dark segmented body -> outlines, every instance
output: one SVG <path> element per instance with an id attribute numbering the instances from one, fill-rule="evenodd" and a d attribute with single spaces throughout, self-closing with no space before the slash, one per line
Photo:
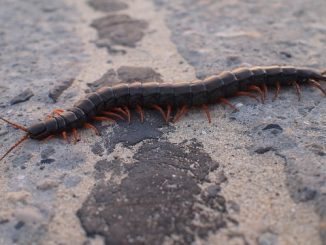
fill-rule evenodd
<path id="1" fill-rule="evenodd" d="M 141 83 L 137 82 L 129 84 L 125 83 L 110 87 L 105 87 L 100 89 L 96 92 L 88 94 L 85 98 L 79 101 L 71 108 L 61 114 L 40 123 L 35 124 L 28 128 L 31 138 L 40 139 L 44 138 L 50 135 L 55 134 L 75 128 L 81 127 L 84 123 L 92 119 L 92 117 L 104 110 L 110 110 L 117 107 L 125 106 L 133 108 L 137 105 L 144 107 L 150 107 L 155 104 L 156 105 L 165 106 L 170 105 L 176 107 L 185 106 L 195 106 L 215 103 L 219 98 L 232 96 L 238 91 L 244 90 L 250 85 L 259 85 L 263 83 L 267 85 L 271 85 L 277 82 L 283 84 L 287 84 L 292 82 L 303 83 L 310 79 L 326 81 L 326 77 L 322 75 L 317 71 L 306 68 L 297 68 L 289 66 L 270 66 L 266 67 L 239 68 L 232 71 L 226 71 L 199 81 L 188 83 Z"/>

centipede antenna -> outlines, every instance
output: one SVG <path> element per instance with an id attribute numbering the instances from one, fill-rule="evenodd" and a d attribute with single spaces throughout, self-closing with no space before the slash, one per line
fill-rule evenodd
<path id="1" fill-rule="evenodd" d="M 0 159 L 1 162 L 8 154 L 22 143 L 29 138 L 29 133 L 28 133 L 24 136 L 13 145 Z"/>
<path id="2" fill-rule="evenodd" d="M 26 132 L 28 132 L 27 128 L 25 127 L 12 122 L 2 117 L 0 117 L 0 119 L 9 124 L 15 128 L 20 129 Z"/>

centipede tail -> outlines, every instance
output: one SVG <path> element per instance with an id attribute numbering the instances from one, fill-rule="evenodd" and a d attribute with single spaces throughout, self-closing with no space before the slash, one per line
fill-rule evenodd
<path id="1" fill-rule="evenodd" d="M 63 139 L 68 139 L 68 133 L 72 132 L 74 143 L 78 141 L 77 129 L 82 127 L 92 129 L 96 135 L 100 134 L 96 127 L 92 123 L 92 121 L 107 121 L 114 122 L 117 120 L 124 120 L 131 123 L 131 110 L 136 110 L 140 117 L 140 121 L 143 123 L 145 119 L 144 108 L 153 109 L 157 110 L 162 116 L 166 123 L 176 122 L 187 113 L 190 108 L 198 107 L 203 109 L 209 122 L 211 122 L 211 117 L 208 106 L 218 102 L 229 106 L 234 110 L 239 110 L 227 99 L 236 96 L 246 96 L 259 101 L 258 96 L 263 104 L 266 101 L 269 87 L 271 86 L 275 88 L 274 100 L 279 96 L 280 90 L 283 86 L 293 85 L 300 101 L 302 92 L 300 86 L 305 84 L 313 86 L 319 89 L 326 97 L 326 91 L 319 82 L 326 81 L 326 72 L 320 72 L 307 68 L 298 68 L 290 66 L 259 66 L 249 68 L 243 67 L 230 71 L 224 71 L 219 74 L 211 76 L 205 79 L 186 83 L 155 83 L 157 82 L 145 83 L 135 82 L 130 84 L 124 83 L 109 87 L 104 87 L 94 92 L 89 94 L 84 98 L 80 100 L 72 107 L 65 110 L 61 109 L 54 110 L 53 113 L 44 120 L 29 127 L 22 126 L 0 117 L 0 119 L 14 127 L 28 133 L 22 138 L 1 157 L 0 161 L 11 152 L 16 147 L 29 138 L 39 140 L 45 139 L 57 135 L 62 135 Z M 173 108 L 177 109 L 173 118 Z"/>

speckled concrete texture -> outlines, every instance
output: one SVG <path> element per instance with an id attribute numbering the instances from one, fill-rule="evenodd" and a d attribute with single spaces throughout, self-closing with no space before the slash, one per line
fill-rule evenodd
<path id="1" fill-rule="evenodd" d="M 75 145 L 67 143 L 59 137 L 43 142 L 28 140 L 0 163 L 0 244 L 245 244 L 272 245 L 305 244 L 326 244 L 326 100 L 319 91 L 309 87 L 302 87 L 302 100 L 298 101 L 293 88 L 283 88 L 279 100 L 271 101 L 273 89 L 264 105 L 248 98 L 235 98 L 230 101 L 239 108 L 238 112 L 220 105 L 211 106 L 212 124 L 208 123 L 203 112 L 197 109 L 191 110 L 179 123 L 166 125 L 158 112 L 146 111 L 144 124 L 140 124 L 137 112 L 132 113 L 132 123 L 96 123 L 102 136 L 95 136 L 90 130 L 79 130 L 81 140 Z M 97 0 L 17 1 L 2 0 L 0 6 L 0 115 L 23 125 L 29 125 L 46 117 L 54 108 L 67 108 L 90 91 L 121 82 L 143 81 L 172 82 L 190 81 L 240 66 L 287 64 L 326 69 L 326 3 L 322 0 L 311 1 L 305 0 L 268 1 L 238 0 L 173 0 Z M 0 128 L 1 155 L 24 134 L 1 122 Z"/>

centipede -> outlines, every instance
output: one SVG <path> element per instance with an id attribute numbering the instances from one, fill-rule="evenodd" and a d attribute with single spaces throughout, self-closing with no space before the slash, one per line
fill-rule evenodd
<path id="1" fill-rule="evenodd" d="M 2 117 L 0 119 L 12 126 L 27 133 L 7 150 L 0 160 L 2 160 L 19 145 L 28 139 L 43 140 L 59 135 L 68 141 L 68 133 L 72 134 L 74 144 L 79 140 L 77 129 L 86 128 L 93 130 L 96 135 L 100 135 L 99 130 L 93 125 L 93 121 L 109 121 L 114 123 L 118 120 L 125 120 L 131 122 L 132 109 L 139 114 L 140 121 L 144 123 L 144 109 L 153 109 L 159 111 L 166 123 L 175 123 L 193 107 L 201 108 L 205 113 L 209 123 L 212 121 L 209 106 L 218 103 L 224 104 L 237 111 L 237 107 L 230 102 L 229 98 L 240 96 L 246 96 L 263 103 L 266 99 L 269 87 L 274 87 L 275 91 L 273 100 L 278 98 L 282 86 L 293 86 L 300 101 L 301 95 L 301 85 L 309 85 L 319 89 L 325 97 L 326 92 L 321 83 L 326 81 L 326 71 L 322 72 L 309 68 L 302 68 L 291 66 L 257 66 L 252 68 L 242 67 L 229 71 L 224 71 L 201 80 L 179 83 L 161 83 L 153 82 L 143 83 L 139 82 L 127 83 L 121 83 L 113 86 L 103 87 L 96 91 L 88 94 L 82 99 L 76 102 L 74 106 L 65 110 L 57 109 L 52 112 L 44 119 L 28 127 L 20 125 Z"/>

